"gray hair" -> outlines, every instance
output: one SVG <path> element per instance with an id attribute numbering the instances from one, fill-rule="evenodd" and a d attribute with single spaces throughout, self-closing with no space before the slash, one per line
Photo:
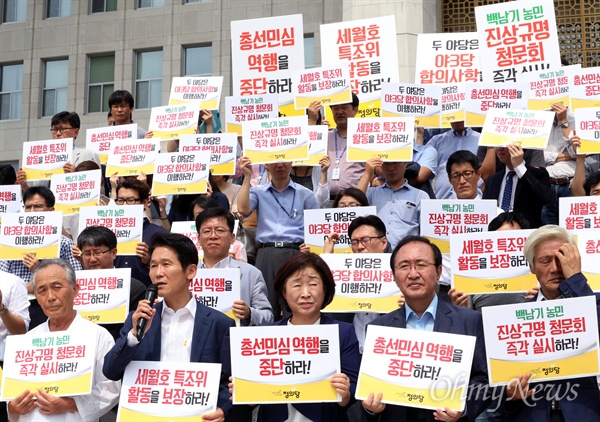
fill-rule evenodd
<path id="1" fill-rule="evenodd" d="M 545 225 L 535 230 L 527 239 L 524 245 L 523 253 L 532 268 L 534 265 L 535 253 L 537 248 L 542 242 L 550 240 L 560 240 L 564 243 L 576 244 L 576 243 L 572 235 L 565 229 L 555 225 Z"/>
<path id="2" fill-rule="evenodd" d="M 42 269 L 54 265 L 61 267 L 65 272 L 66 277 L 69 282 L 70 286 L 73 287 L 76 285 L 76 275 L 74 270 L 70 263 L 63 259 L 57 258 L 52 258 L 50 259 L 45 259 L 41 260 L 39 264 L 35 269 L 32 274 L 31 282 L 34 290 L 35 290 L 35 280 L 37 273 Z"/>

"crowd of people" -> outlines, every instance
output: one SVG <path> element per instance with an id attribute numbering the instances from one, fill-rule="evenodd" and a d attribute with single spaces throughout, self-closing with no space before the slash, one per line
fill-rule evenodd
<path id="1" fill-rule="evenodd" d="M 385 404 L 386 391 L 373 391 L 364 402 L 354 398 L 368 324 L 476 336 L 476 348 L 468 385 L 488 387 L 481 307 L 503 304 L 594 295 L 581 272 L 581 258 L 571 235 L 558 226 L 558 197 L 600 195 L 599 155 L 577 155 L 578 137 L 571 132 L 573 118 L 563 104 L 554 104 L 555 121 L 546 151 L 523 150 L 517 143 L 497 148 L 478 147 L 480 134 L 459 121 L 424 144 L 423 130 L 416 131 L 413 162 L 384 162 L 373 158 L 363 163 L 347 162 L 348 120 L 358 114 L 358 97 L 353 94 L 351 103 L 330 106 L 336 126 L 328 131 L 328 148 L 319 166 L 299 170 L 287 161 L 254 166 L 249 158 L 240 153 L 235 175 L 211 177 L 207 195 L 153 196 L 151 174 L 122 178 L 118 174 L 102 176 L 102 205 L 144 205 L 143 235 L 133 256 L 119 255 L 115 234 L 105 227 L 80 227 L 76 218 L 65 216 L 58 259 L 37 259 L 34 253 L 27 253 L 22 260 L 0 260 L 0 360 L 7 335 L 85 329 L 98 340 L 92 394 L 73 397 L 54 397 L 42 390 L 26 391 L 8 403 L 7 414 L 0 410 L 0 419 L 20 420 L 94 421 L 115 410 L 124 371 L 130 361 L 219 362 L 222 368 L 217 411 L 203 416 L 202 421 L 251 421 L 252 408 L 231 403 L 231 356 L 229 330 L 234 320 L 201 304 L 190 294 L 189 283 L 201 268 L 240 268 L 242 293 L 232 306 L 241 326 L 339 324 L 341 373 L 332 376 L 331 385 L 341 395 L 340 403 L 279 405 L 261 405 L 255 416 L 260 421 L 355 421 L 505 420 L 600 420 L 600 396 L 595 376 L 576 380 L 581 386 L 574 400 L 558 399 L 546 392 L 561 388 L 562 381 L 530 385 L 530 374 L 517 374 L 500 396 L 477 394 L 468 397 L 464 412 L 443 408 L 434 411 Z M 420 234 L 421 200 L 429 198 L 466 200 L 489 199 L 497 201 L 498 215 L 490 223 L 489 230 L 537 229 L 526 241 L 524 254 L 539 283 L 526 294 L 468 295 L 450 288 L 450 272 L 438 247 Z M 321 312 L 334 298 L 336 284 L 324 259 L 310 252 L 304 241 L 304 210 L 369 206 L 375 206 L 378 214 L 355 218 L 346 233 L 329 233 L 324 240 L 324 253 L 334 253 L 334 244 L 347 234 L 353 253 L 391 253 L 390 266 L 401 295 L 397 310 L 384 315 L 373 313 L 330 314 Z M 126 322 L 101 328 L 79 316 L 72 306 L 78 291 L 74 270 L 131 268 L 130 312 Z M 24 212 L 53 212 L 56 199 L 47 182 L 28 182 L 24 170 L 0 169 L 1 183 L 21 185 Z M 111 125 L 131 124 L 134 100 L 128 91 L 117 91 L 109 98 Z M 81 123 L 75 112 L 60 112 L 51 119 L 52 138 L 78 138 Z M 78 147 L 63 171 L 70 172 L 102 168 L 96 153 Z M 202 259 L 193 240 L 169 230 L 175 221 L 195 221 Z M 315 101 L 307 110 L 309 124 L 327 124 L 320 114 L 321 104 Z M 161 301 L 155 304 L 143 299 L 147 285 L 156 284 Z M 244 243 L 237 239 L 234 230 L 236 218 L 244 225 Z M 144 337 L 139 340 L 135 328 L 140 320 L 147 320 Z M 212 114 L 204 111 L 205 127 L 210 131 Z M 152 133 L 139 128 L 138 137 L 152 137 Z M 534 401 L 526 399 L 545 389 Z M 177 142 L 171 142 L 168 149 L 177 150 Z"/>

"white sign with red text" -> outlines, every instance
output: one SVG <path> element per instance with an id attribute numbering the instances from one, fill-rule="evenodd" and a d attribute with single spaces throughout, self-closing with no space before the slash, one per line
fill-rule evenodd
<path id="1" fill-rule="evenodd" d="M 209 153 L 210 169 L 212 175 L 231 175 L 235 174 L 235 170 L 238 147 L 237 135 L 234 133 L 217 133 L 213 134 L 204 134 L 182 135 L 179 145 L 179 151 L 185 153 L 192 153 L 197 154 L 207 152 Z M 208 162 L 208 160 L 203 160 L 203 162 Z"/>
<path id="2" fill-rule="evenodd" d="M 223 80 L 222 76 L 213 77 L 193 76 L 185 76 L 181 77 L 173 77 L 169 99 L 169 105 L 185 104 L 189 103 L 198 104 L 200 109 L 219 110 L 220 101 L 222 90 Z"/>
<path id="3" fill-rule="evenodd" d="M 27 181 L 32 181 L 50 179 L 53 174 L 62 174 L 64 165 L 72 162 L 73 146 L 73 138 L 63 138 L 61 139 L 55 139 L 39 141 L 33 141 L 23 142 L 22 147 L 23 152 L 21 166 L 25 172 Z"/>
<path id="4" fill-rule="evenodd" d="M 133 124 L 86 129 L 86 149 L 91 151 L 97 153 L 102 164 L 106 164 L 109 155 L 112 149 L 111 147 L 113 141 L 119 142 L 124 140 L 137 139 L 138 127 L 137 123 L 131 123 Z"/>
<path id="5" fill-rule="evenodd" d="M 79 220 L 79 226 L 82 231 L 85 227 L 96 226 L 102 226 L 110 229 L 116 234 L 118 245 L 118 255 L 136 255 L 136 248 L 138 243 L 142 242 L 142 233 L 144 218 L 144 205 L 127 205 L 125 206 L 110 206 L 84 207 L 80 209 Z"/>
<path id="6" fill-rule="evenodd" d="M 61 211 L 66 215 L 77 214 L 81 207 L 98 205 L 100 197 L 100 193 L 103 181 L 100 169 L 70 173 L 56 174 L 51 177 L 51 184 L 50 188 L 55 195 L 55 210 Z"/>
<path id="7" fill-rule="evenodd" d="M 559 226 L 574 234 L 581 230 L 600 230 L 600 196 L 590 196 L 588 197 L 563 197 L 559 198 Z"/>
<path id="8" fill-rule="evenodd" d="M 33 254 L 37 259 L 50 258 L 58 258 L 60 253 L 60 245 L 62 237 L 63 212 L 59 211 L 44 211 L 46 212 L 5 213 L 2 219 L 0 239 L 0 256 L 5 260 L 17 260 L 21 261 L 26 254 Z"/>

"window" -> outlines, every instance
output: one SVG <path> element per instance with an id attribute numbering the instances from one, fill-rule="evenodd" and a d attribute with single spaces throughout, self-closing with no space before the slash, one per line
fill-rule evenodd
<path id="1" fill-rule="evenodd" d="M 44 77 L 42 100 L 42 116 L 52 116 L 58 112 L 67 109 L 68 64 L 68 60 L 56 60 L 45 62 L 43 79 Z"/>
<path id="2" fill-rule="evenodd" d="M 8 65 L 0 66 L 0 120 L 13 120 L 21 118 L 22 90 L 23 76 L 23 64 L 15 64 L 13 65 Z"/>
<path id="3" fill-rule="evenodd" d="M 144 8 L 159 7 L 163 7 L 164 5 L 164 0 L 138 0 L 138 8 Z"/>
<path id="4" fill-rule="evenodd" d="M 187 5 L 188 4 L 197 3 L 209 3 L 213 1 L 214 0 L 186 0 Z"/>
<path id="5" fill-rule="evenodd" d="M 195 76 L 212 76 L 212 46 L 208 46 L 191 47 L 185 48 L 184 61 L 184 75 Z"/>
<path id="6" fill-rule="evenodd" d="M 304 60 L 306 69 L 315 67 L 315 62 L 314 39 L 314 34 L 304 35 Z"/>
<path id="7" fill-rule="evenodd" d="M 149 51 L 147 52 L 138 52 L 136 63 L 136 86 L 135 101 L 136 107 L 142 109 L 160 106 L 162 102 L 162 71 L 163 51 Z"/>
<path id="8" fill-rule="evenodd" d="M 108 103 L 108 98 L 114 90 L 114 69 L 115 58 L 113 54 L 110 56 L 89 57 L 88 92 L 88 113 L 101 112 L 106 112 L 109 110 Z"/>
<path id="9" fill-rule="evenodd" d="M 26 1 L 22 0 L 4 0 L 3 4 L 2 15 L 2 22 L 6 23 L 11 22 L 24 22 L 26 19 Z"/>
<path id="10" fill-rule="evenodd" d="M 117 11 L 117 0 L 91 0 L 91 4 L 90 7 L 91 13 L 100 13 L 113 11 Z"/>
<path id="11" fill-rule="evenodd" d="M 46 0 L 46 17 L 49 18 L 70 16 L 71 12 L 71 0 Z"/>

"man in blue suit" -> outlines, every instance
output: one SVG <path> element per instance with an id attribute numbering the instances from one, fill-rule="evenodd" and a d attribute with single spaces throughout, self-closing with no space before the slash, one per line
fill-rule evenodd
<path id="1" fill-rule="evenodd" d="M 510 399 L 505 402 L 506 421 L 561 421 L 565 422 L 576 421 L 600 421 L 600 394 L 595 376 L 541 383 L 537 383 L 530 387 L 529 382 L 532 374 L 528 373 L 519 376 L 507 386 L 506 396 Z M 545 225 L 533 232 L 528 238 L 524 246 L 523 252 L 530 266 L 531 272 L 535 274 L 540 284 L 540 290 L 531 301 L 556 300 L 594 295 L 585 277 L 581 272 L 581 257 L 573 237 L 563 228 L 553 225 Z M 600 300 L 596 294 L 596 311 L 600 316 Z"/>
<path id="2" fill-rule="evenodd" d="M 230 373 L 230 345 L 229 328 L 234 325 L 233 320 L 218 311 L 206 307 L 193 298 L 189 291 L 189 283 L 196 275 L 198 260 L 197 250 L 191 239 L 179 234 L 160 232 L 153 237 L 150 249 L 150 276 L 152 281 L 158 288 L 158 295 L 165 300 L 154 305 L 147 300 L 140 301 L 136 310 L 129 315 L 115 345 L 104 358 L 103 372 L 106 377 L 113 380 L 122 379 L 126 366 L 133 360 L 144 361 L 195 362 L 222 363 L 222 368 L 220 386 L 216 412 L 203 416 L 203 421 L 224 421 L 231 409 L 227 384 Z M 141 341 L 136 339 L 137 324 L 140 319 L 146 319 L 145 333 Z"/>
<path id="3" fill-rule="evenodd" d="M 442 271 L 442 256 L 438 247 L 422 236 L 407 236 L 400 241 L 393 251 L 390 262 L 395 281 L 405 298 L 405 303 L 401 308 L 377 318 L 370 324 L 375 325 L 476 336 L 476 343 L 469 381 L 469 389 L 465 413 L 445 408 L 434 411 L 381 403 L 385 395 L 381 392 L 371 392 L 368 398 L 362 402 L 367 419 L 380 422 L 391 421 L 397 422 L 430 421 L 438 420 L 445 421 L 456 421 L 462 418 L 472 421 L 487 405 L 484 395 L 488 382 L 482 320 L 480 313 L 469 309 L 457 307 L 438 299 L 436 292 L 436 287 Z"/>

